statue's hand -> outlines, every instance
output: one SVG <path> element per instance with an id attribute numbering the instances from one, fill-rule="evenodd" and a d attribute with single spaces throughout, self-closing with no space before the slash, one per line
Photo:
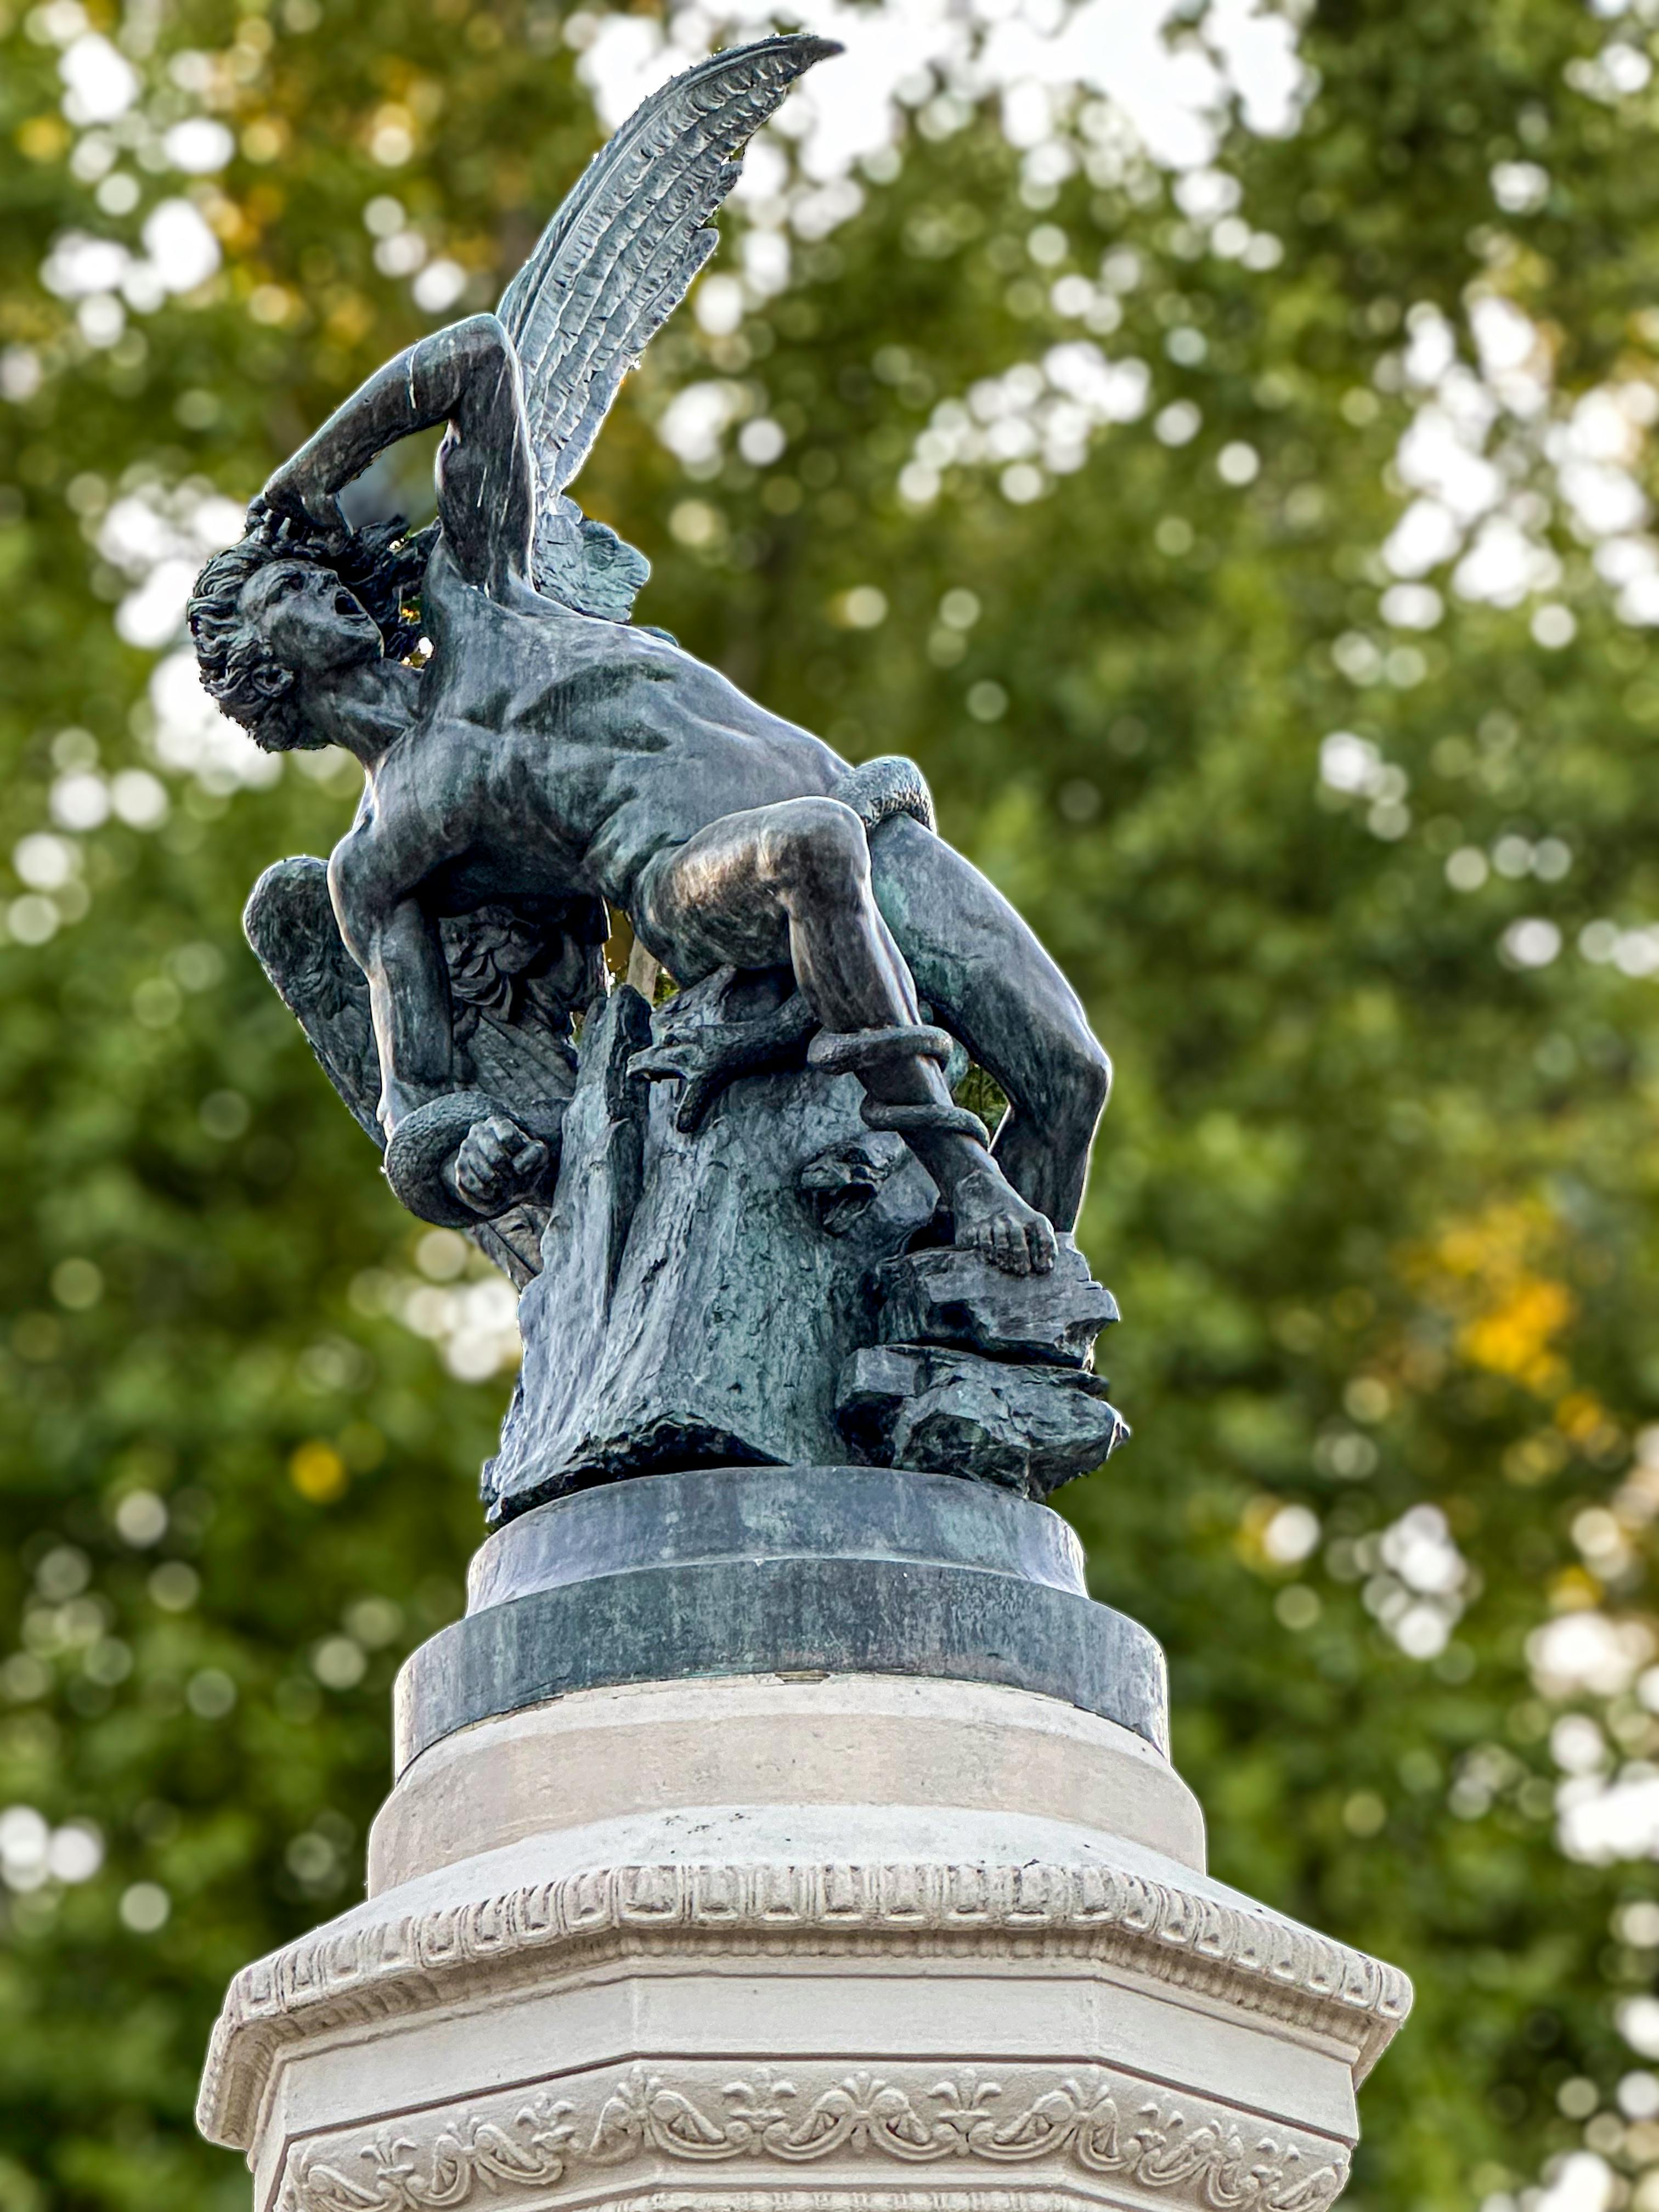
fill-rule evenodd
<path id="1" fill-rule="evenodd" d="M 538 1194 L 550 1164 L 549 1147 L 503 1114 L 473 1122 L 457 1154 L 453 1173 L 456 1188 L 465 1203 L 484 1216 L 494 1217 L 520 1200 Z"/>
<path id="2" fill-rule="evenodd" d="M 343 545 L 349 535 L 349 526 L 336 495 L 321 489 L 309 472 L 292 459 L 277 469 L 267 481 L 255 504 L 263 507 L 270 517 L 295 522 L 309 533 L 319 534 L 331 548 Z"/>

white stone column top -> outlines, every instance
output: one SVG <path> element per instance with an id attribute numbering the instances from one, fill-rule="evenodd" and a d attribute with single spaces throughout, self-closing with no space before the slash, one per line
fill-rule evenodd
<path id="1" fill-rule="evenodd" d="M 629 1816 L 531 1838 L 441 1869 L 364 1904 L 237 1975 L 214 2032 L 197 2113 L 203 2133 L 226 2146 L 250 2148 L 283 2053 L 301 2041 L 377 2023 L 378 2034 L 438 2007 L 500 2002 L 611 1960 L 667 1954 L 680 1971 L 741 1958 L 749 1974 L 799 1970 L 805 1957 L 877 1976 L 960 1953 L 976 1967 L 1042 1957 L 1046 1972 L 1153 1989 L 1200 2016 L 1257 2015 L 1287 2041 L 1322 2050 L 1360 2081 L 1408 2011 L 1411 1984 L 1400 1971 L 1319 1934 L 1143 1845 L 1068 1823 L 1007 1813 L 851 1804 L 690 1808 Z"/>
<path id="2" fill-rule="evenodd" d="M 432 1745 L 405 1769 L 374 1824 L 368 1844 L 370 1897 L 453 1863 L 532 1837 L 656 1809 L 707 1805 L 901 1805 L 1010 1809 L 1131 1838 L 1192 1868 L 1205 1867 L 1204 1819 L 1197 1801 L 1162 1753 L 1135 1733 L 1057 1698 L 996 1684 L 853 1674 L 799 1678 L 742 1676 L 620 1686 L 578 1692 L 458 1730 Z"/>

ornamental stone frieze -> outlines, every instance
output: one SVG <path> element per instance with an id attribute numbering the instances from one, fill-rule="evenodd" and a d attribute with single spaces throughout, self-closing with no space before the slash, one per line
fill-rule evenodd
<path id="1" fill-rule="evenodd" d="M 640 2167 L 739 2167 L 744 2184 L 777 2167 L 923 2168 L 939 2166 L 1009 2171 L 1070 2165 L 1075 2202 L 1098 2203 L 1108 2184 L 1130 2185 L 1196 2212 L 1327 2212 L 1347 2177 L 1346 2146 L 1300 2130 L 1265 2128 L 1258 2116 L 1212 2101 L 1176 2097 L 1156 2083 L 1097 2068 L 980 2070 L 891 2068 L 852 2072 L 817 2065 L 727 2078 L 731 2069 L 681 2064 L 563 2078 L 477 2105 L 405 2113 L 374 2130 L 313 2139 L 289 2163 L 278 2199 L 279 2212 L 450 2212 L 481 2195 L 494 2203 L 548 2208 Z"/>

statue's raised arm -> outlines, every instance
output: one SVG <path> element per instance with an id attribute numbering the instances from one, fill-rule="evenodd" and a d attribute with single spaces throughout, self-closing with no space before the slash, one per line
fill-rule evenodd
<path id="1" fill-rule="evenodd" d="M 350 535 L 337 495 L 383 451 L 403 438 L 442 423 L 447 426 L 435 466 L 439 526 L 451 556 L 464 578 L 501 599 L 530 590 L 531 533 L 535 514 L 535 489 L 517 358 L 506 331 L 495 315 L 482 315 L 440 331 L 408 349 L 370 379 L 266 483 L 262 495 L 266 509 L 342 547 Z"/>
<path id="2" fill-rule="evenodd" d="M 844 1435 L 865 1452 L 890 1450 L 898 1401 L 958 1390 L 960 1367 L 1029 1350 L 1074 1377 L 1029 1382 L 1026 1425 L 1054 1464 L 1105 1449 L 1116 1418 L 1074 1370 L 1108 1310 L 1070 1241 L 1110 1069 L 1073 992 L 1012 907 L 935 833 L 926 783 L 906 759 L 849 763 L 629 616 L 647 563 L 568 496 L 622 379 L 714 248 L 708 219 L 738 174 L 736 152 L 828 42 L 793 35 L 711 58 L 654 94 L 587 168 L 497 309 L 422 340 L 371 379 L 268 482 L 246 540 L 205 570 L 191 614 L 208 688 L 268 746 L 339 744 L 363 763 L 365 798 L 327 865 L 327 927 L 313 863 L 284 863 L 255 892 L 249 935 L 359 1117 L 383 1143 L 392 1188 L 422 1218 L 465 1229 L 556 1305 L 568 1281 L 585 1317 L 550 1323 L 561 1389 L 639 1425 L 611 1359 L 645 1359 L 647 1399 L 675 1363 L 653 1333 L 755 1307 L 753 1325 L 725 1334 L 748 1365 L 729 1385 L 697 1366 L 699 1413 L 670 1410 L 628 1463 L 666 1449 L 769 1453 L 761 1437 L 828 1414 L 834 1369 L 871 1342 L 870 1270 L 924 1246 L 956 1289 L 903 1307 L 924 1343 L 963 1344 L 847 1380 Z M 441 423 L 437 529 L 413 540 L 347 530 L 337 495 L 389 443 Z M 679 989 L 656 1011 L 628 988 L 610 994 L 599 957 L 608 908 Z M 784 1386 L 749 1359 L 748 1334 L 805 1328 L 817 1373 Z M 971 1059 L 1006 1102 L 995 1133 L 952 1091 Z M 751 1429 L 727 1421 L 748 1390 L 764 1406 Z"/>

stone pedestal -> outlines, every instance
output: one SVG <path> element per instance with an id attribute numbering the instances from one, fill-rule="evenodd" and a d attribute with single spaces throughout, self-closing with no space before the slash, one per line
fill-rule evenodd
<path id="1" fill-rule="evenodd" d="M 258 2212 L 442 2212 L 472 2204 L 661 2212 L 1068 2212 L 1097 2205 L 1322 2212 L 1341 2189 L 1357 2129 L 1354 2089 L 1405 2015 L 1410 1989 L 1399 1972 L 1293 1923 L 1206 1876 L 1200 1811 L 1166 1759 L 1162 1662 L 1146 1632 L 1085 1598 L 1074 1540 L 1048 1510 L 941 1477 L 764 1468 L 648 1478 L 547 1505 L 490 1539 L 475 1567 L 470 1614 L 413 1656 L 399 1685 L 399 1776 L 371 1837 L 368 1901 L 236 1978 L 215 2035 L 198 2113 L 209 2136 L 248 2153 Z"/>

